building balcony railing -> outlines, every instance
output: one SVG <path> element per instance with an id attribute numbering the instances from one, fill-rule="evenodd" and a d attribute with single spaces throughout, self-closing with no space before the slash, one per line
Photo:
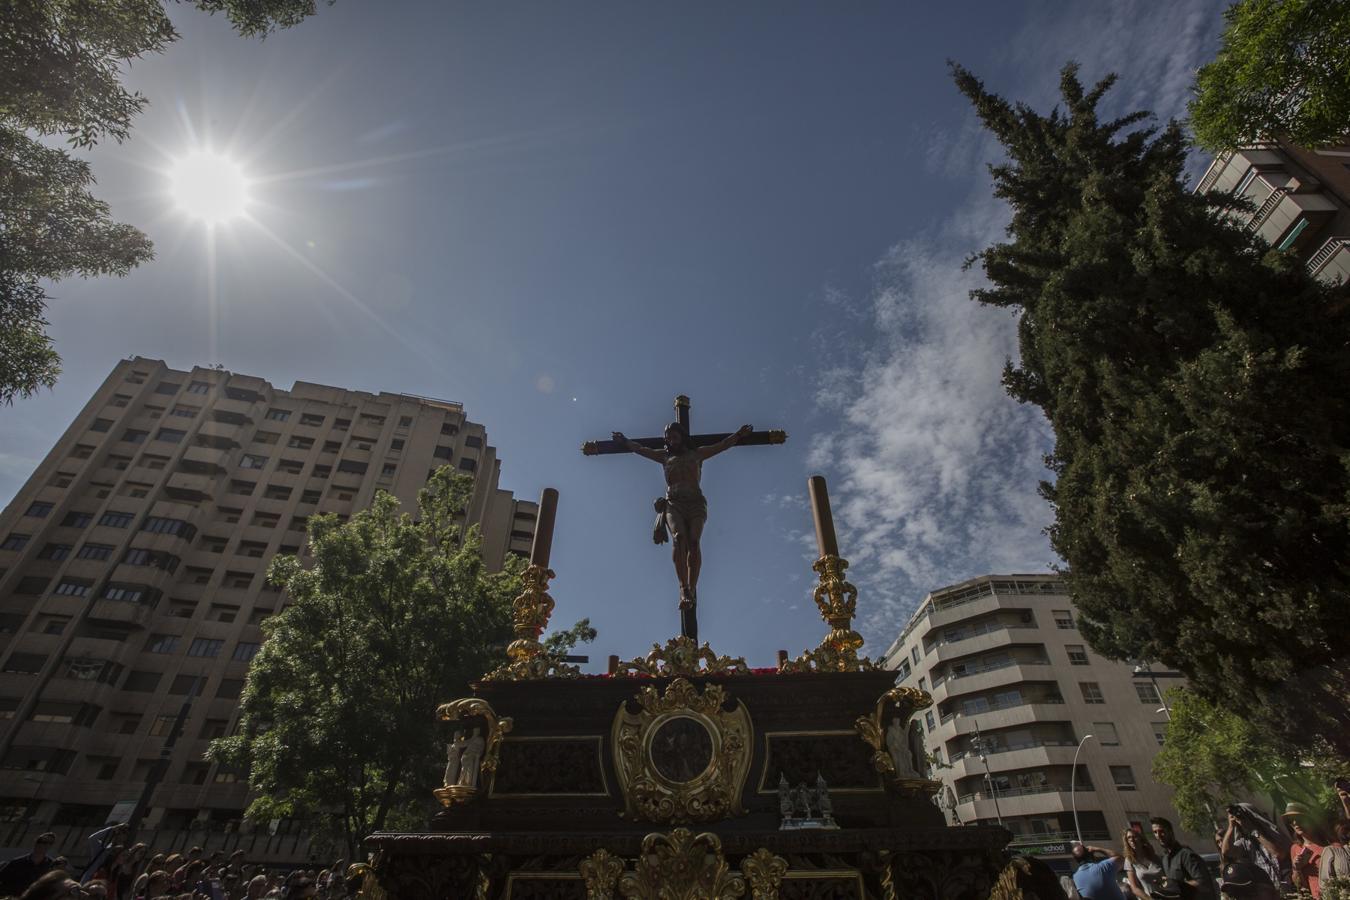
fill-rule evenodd
<path id="1" fill-rule="evenodd" d="M 956 672 L 943 676 L 935 675 L 932 683 L 935 688 L 947 681 L 975 676 L 1015 666 L 1037 666 L 1050 665 L 1050 659 L 1033 659 L 1027 660 L 1007 659 L 980 665 L 968 665 L 962 671 Z"/>
<path id="2" fill-rule="evenodd" d="M 139 628 L 144 627 L 152 612 L 154 604 L 130 602 L 120 600 L 100 599 L 93 602 L 87 618 L 92 622 L 107 623 Z"/>
<path id="3" fill-rule="evenodd" d="M 1333 236 L 1326 241 L 1319 250 L 1310 257 L 1307 263 L 1307 270 L 1310 275 L 1334 282 L 1347 280 L 1347 276 L 1350 272 L 1350 237 L 1340 236 Z"/>
<path id="4" fill-rule="evenodd" d="M 988 756 L 1021 750 L 1054 747 L 1075 747 L 1077 742 L 1070 740 L 1035 740 L 995 746 L 984 749 L 984 755 Z M 955 763 L 968 757 L 979 757 L 979 753 L 972 749 L 957 752 L 951 755 L 949 762 Z"/>
<path id="5" fill-rule="evenodd" d="M 1196 193 L 1203 194 L 1211 189 L 1231 160 L 1233 155 L 1232 151 L 1225 151 L 1217 156 L 1212 162 L 1202 178 L 1196 189 Z"/>
<path id="6" fill-rule="evenodd" d="M 1048 705 L 1064 704 L 1065 700 L 1061 697 L 1045 697 L 1043 698 L 1025 698 L 1020 700 L 989 704 L 986 708 L 969 712 L 952 711 L 942 715 L 940 721 L 944 724 L 959 716 L 964 717 L 976 716 L 984 713 L 1030 705 Z"/>
<path id="7" fill-rule="evenodd" d="M 981 790 L 959 795 L 957 799 L 958 804 L 964 804 L 982 800 L 1000 799 L 1014 797 L 1056 793 L 1068 793 L 1071 788 L 1067 785 L 1060 785 L 1049 784 L 1043 785 L 999 788 L 995 791 Z M 1091 784 L 1078 784 L 1076 790 L 1085 792 L 1095 790 Z"/>

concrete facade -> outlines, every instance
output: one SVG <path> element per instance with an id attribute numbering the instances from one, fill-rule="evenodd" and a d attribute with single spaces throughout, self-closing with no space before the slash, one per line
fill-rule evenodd
<path id="1" fill-rule="evenodd" d="M 1350 143 L 1314 150 L 1275 141 L 1218 155 L 1211 163 L 1195 189 L 1198 193 L 1214 190 L 1241 196 L 1251 203 L 1255 211 L 1234 213 L 1249 231 L 1259 234 L 1271 246 L 1295 252 L 1314 276 L 1330 283 L 1350 283 Z"/>
<path id="2" fill-rule="evenodd" d="M 1083 838 L 1088 842 L 1118 844 L 1121 831 L 1137 823 L 1147 832 L 1149 817 L 1162 814 L 1177 823 L 1169 789 L 1151 779 L 1151 761 L 1165 738 L 1168 714 L 1158 693 L 1182 682 L 1177 672 L 1136 672 L 1134 665 L 1104 659 L 1089 650 L 1077 629 L 1077 615 L 1061 580 L 1055 575 L 987 575 L 929 593 L 881 661 L 898 672 L 898 683 L 930 691 L 935 705 L 920 715 L 928 749 L 942 760 L 934 775 L 944 780 L 949 818 L 964 824 L 1002 823 L 1015 833 L 1014 846 L 1037 849 L 1049 857 L 1066 856 L 1075 832 L 1073 809 L 1075 799 Z M 1213 852 L 1212 836 L 1181 834 L 1199 852 Z"/>
<path id="3" fill-rule="evenodd" d="M 482 426 L 469 421 L 458 403 L 390 393 L 374 394 L 300 382 L 285 392 L 258 378 L 210 368 L 176 371 L 161 361 L 136 358 L 119 363 L 0 517 L 0 813 L 0 821 L 76 828 L 103 822 L 115 805 L 137 800 L 183 704 L 195 687 L 196 699 L 145 816 L 146 825 L 166 833 L 190 829 L 236 833 L 248 797 L 241 777 L 201 759 L 208 740 L 231 731 L 249 661 L 263 640 L 259 624 L 287 599 L 263 577 L 272 555 L 300 549 L 307 517 L 323 511 L 348 515 L 369 505 L 377 490 L 389 491 L 414 511 L 418 491 L 435 468 L 448 464 L 476 479 L 466 522 L 483 526 L 485 561 L 495 570 L 509 553 L 528 555 L 537 507 L 498 487 L 501 463 Z"/>

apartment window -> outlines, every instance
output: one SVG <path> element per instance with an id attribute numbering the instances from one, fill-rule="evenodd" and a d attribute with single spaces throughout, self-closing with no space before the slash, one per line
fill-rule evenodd
<path id="1" fill-rule="evenodd" d="M 313 447 L 314 441 L 312 438 L 292 436 L 287 443 L 287 447 L 294 449 L 308 450 Z"/>
<path id="2" fill-rule="evenodd" d="M 258 652 L 260 648 L 260 644 L 251 642 L 238 642 L 231 656 L 233 660 L 246 662 L 251 661 Z"/>
<path id="3" fill-rule="evenodd" d="M 137 731 L 143 716 L 137 713 L 113 713 L 110 719 L 111 731 L 120 734 L 133 734 Z"/>
<path id="4" fill-rule="evenodd" d="M 7 673 L 22 674 L 37 674 L 47 660 L 47 656 L 42 654 L 24 653 L 12 653 L 3 665 L 3 671 Z"/>
<path id="5" fill-rule="evenodd" d="M 917 684 L 919 690 L 923 691 L 927 689 L 926 681 L 926 677 L 920 677 Z"/>
<path id="6" fill-rule="evenodd" d="M 120 440 L 134 444 L 142 444 L 147 438 L 149 433 L 147 431 L 134 429 L 127 429 Z"/>
<path id="7" fill-rule="evenodd" d="M 61 616 L 49 615 L 42 618 L 40 622 L 39 629 L 43 634 L 54 635 L 59 635 L 63 633 L 65 627 L 72 619 L 67 616 Z"/>
<path id="8" fill-rule="evenodd" d="M 1136 784 L 1134 775 L 1131 767 L 1126 765 L 1113 765 L 1109 767 L 1115 787 L 1120 791 L 1132 791 L 1136 790 Z"/>
<path id="9" fill-rule="evenodd" d="M 21 578 L 15 587 L 15 593 L 19 595 L 35 595 L 43 593 L 46 589 L 51 579 L 43 576 L 26 576 Z"/>
<path id="10" fill-rule="evenodd" d="M 1089 659 L 1083 645 L 1067 645 L 1065 649 L 1071 665 L 1084 666 L 1089 665 Z"/>
<path id="11" fill-rule="evenodd" d="M 1288 250 L 1296 241 L 1301 234 L 1307 227 L 1309 223 L 1309 219 L 1305 216 L 1300 218 L 1284 239 L 1280 241 L 1276 248 L 1277 250 L 1282 251 Z"/>
<path id="12" fill-rule="evenodd" d="M 280 517 L 278 514 L 264 513 L 259 512 L 254 515 L 251 523 L 253 526 L 265 528 L 275 528 L 279 523 Z"/>
<path id="13" fill-rule="evenodd" d="M 302 492 L 300 500 L 301 503 L 310 504 L 314 504 L 318 503 L 321 497 L 321 492 L 314 490 L 306 490 Z"/>
<path id="14" fill-rule="evenodd" d="M 336 453 L 340 451 L 341 447 L 341 443 L 338 441 L 326 441 L 322 447 L 322 453 Z"/>
<path id="15" fill-rule="evenodd" d="M 1152 683 L 1146 682 L 1135 682 L 1134 686 L 1137 695 L 1140 702 L 1146 704 L 1157 704 L 1162 701 L 1156 688 Z"/>
<path id="16" fill-rule="evenodd" d="M 222 604 L 211 604 L 206 620 L 226 623 L 230 623 L 234 622 L 239 611 L 238 605 Z"/>
<path id="17" fill-rule="evenodd" d="M 1098 683 L 1094 682 L 1080 682 L 1079 684 L 1081 693 L 1085 703 L 1090 704 L 1104 704 L 1105 702 L 1103 694 Z"/>
<path id="18" fill-rule="evenodd" d="M 314 414 L 302 414 L 300 418 L 300 424 L 307 426 L 321 426 L 325 420 L 325 416 Z"/>
<path id="19" fill-rule="evenodd" d="M 920 653 L 917 645 L 911 648 L 911 659 L 916 666 L 920 661 Z"/>
<path id="20" fill-rule="evenodd" d="M 216 639 L 197 638 L 193 640 L 188 649 L 188 656 L 213 658 L 219 655 L 223 647 L 224 640 Z"/>
<path id="21" fill-rule="evenodd" d="M 120 493 L 125 496 L 129 496 L 133 498 L 143 498 L 147 496 L 153 485 L 133 482 L 128 482 L 123 487 Z"/>
<path id="22" fill-rule="evenodd" d="M 220 554 L 224 552 L 228 542 L 228 538 L 212 536 L 204 536 L 201 540 L 201 547 L 207 552 Z"/>
<path id="23" fill-rule="evenodd" d="M 283 459 L 277 464 L 277 471 L 289 474 L 301 474 L 303 467 L 303 463 L 299 461 Z"/>
<path id="24" fill-rule="evenodd" d="M 236 550 L 236 555 L 254 558 L 260 558 L 264 556 L 267 545 L 263 543 L 251 541 L 240 541 Z"/>
<path id="25" fill-rule="evenodd" d="M 209 383 L 201 381 L 191 381 L 187 389 L 187 393 L 196 394 L 205 394 L 209 393 L 210 389 Z"/>
<path id="26" fill-rule="evenodd" d="M 114 511 L 107 511 L 98 520 L 99 526 L 104 526 L 118 528 L 125 528 L 130 525 L 134 517 L 133 513 Z"/>
<path id="27" fill-rule="evenodd" d="M 176 713 L 156 716 L 152 721 L 149 731 L 149 735 L 158 737 L 167 736 L 172 730 L 177 719 Z"/>
<path id="28" fill-rule="evenodd" d="M 166 634 L 153 634 L 147 641 L 145 648 L 145 652 L 167 654 L 176 652 L 178 644 L 178 636 Z"/>
<path id="29" fill-rule="evenodd" d="M 146 517 L 140 530 L 152 533 L 160 533 L 173 535 L 190 541 L 196 534 L 196 527 L 183 520 L 164 517 L 152 517 Z"/>
<path id="30" fill-rule="evenodd" d="M 200 408 L 179 405 L 175 405 L 171 411 L 171 415 L 178 417 L 185 417 L 189 418 L 194 417 L 200 412 Z"/>
<path id="31" fill-rule="evenodd" d="M 181 429 L 164 428 L 160 428 L 156 435 L 156 440 L 173 443 L 180 443 L 187 433 Z"/>
<path id="32" fill-rule="evenodd" d="M 139 670 L 131 670 L 122 686 L 123 691 L 152 692 L 157 688 L 163 673 Z"/>
<path id="33" fill-rule="evenodd" d="M 189 583 L 194 584 L 203 585 L 209 583 L 213 574 L 211 569 L 189 566 L 186 571 L 186 577 Z"/>
<path id="34" fill-rule="evenodd" d="M 288 421 L 292 411 L 278 408 L 269 408 L 265 415 L 265 419 L 283 422 Z"/>
<path id="35" fill-rule="evenodd" d="M 377 427 L 382 427 L 385 422 L 385 417 L 383 416 L 371 414 L 360 414 L 360 418 L 364 424 L 368 424 Z"/>
<path id="36" fill-rule="evenodd" d="M 99 757 L 97 758 L 90 758 L 90 764 L 95 770 L 95 780 L 113 780 L 117 771 L 119 760 L 112 758 L 107 758 Z"/>
<path id="37" fill-rule="evenodd" d="M 123 558 L 123 563 L 128 565 L 137 566 L 148 566 L 153 564 L 154 555 L 151 551 L 141 548 L 131 548 L 126 551 Z"/>
<path id="38" fill-rule="evenodd" d="M 38 518 L 45 518 L 51 513 L 54 507 L 54 503 L 38 501 L 31 503 L 25 513 L 26 516 Z"/>
<path id="39" fill-rule="evenodd" d="M 109 431 L 113 423 L 112 420 L 101 418 L 96 418 L 91 425 L 90 429 L 95 432 L 105 432 Z"/>
<path id="40" fill-rule="evenodd" d="M 465 443 L 466 448 L 479 449 L 483 446 L 481 437 L 474 435 L 466 436 Z"/>
<path id="41" fill-rule="evenodd" d="M 1107 722 L 1094 722 L 1092 725 L 1092 732 L 1101 746 L 1118 746 L 1120 742 L 1116 727 L 1113 723 Z"/>
<path id="42" fill-rule="evenodd" d="M 339 472 L 355 474 L 365 474 L 368 469 L 368 464 L 364 462 L 349 460 L 343 460 L 338 463 L 337 468 Z"/>
<path id="43" fill-rule="evenodd" d="M 444 435 L 454 436 L 459 430 L 456 424 L 447 422 L 442 425 L 441 432 Z"/>
<path id="44" fill-rule="evenodd" d="M 228 588 L 246 589 L 250 586 L 253 578 L 252 573 L 236 572 L 227 572 L 224 584 Z"/>
<path id="45" fill-rule="evenodd" d="M 210 766 L 206 763 L 189 762 L 185 764 L 179 783 L 199 786 L 206 784 Z"/>
<path id="46" fill-rule="evenodd" d="M 192 601 L 173 599 L 169 603 L 168 616 L 187 619 L 194 615 L 197 604 Z"/>
<path id="47" fill-rule="evenodd" d="M 397 467 L 395 464 L 389 463 L 385 463 L 382 468 L 381 477 L 391 477 L 396 474 Z"/>
<path id="48" fill-rule="evenodd" d="M 92 520 L 92 514 L 82 512 L 74 511 L 69 513 L 61 520 L 61 527 L 74 527 L 81 528 L 89 525 Z"/>
<path id="49" fill-rule="evenodd" d="M 112 468 L 120 471 L 127 469 L 131 461 L 130 457 L 118 455 L 109 455 L 106 459 L 105 464 Z"/>
<path id="50" fill-rule="evenodd" d="M 335 420 L 334 426 L 334 430 L 341 431 L 347 431 L 351 424 L 351 420 L 348 419 L 339 418 Z"/>
<path id="51" fill-rule="evenodd" d="M 59 595 L 70 596 L 83 597 L 87 596 L 92 588 L 92 582 L 82 579 L 64 578 L 56 587 L 54 593 Z"/>
<path id="52" fill-rule="evenodd" d="M 148 373 L 143 372 L 133 371 L 126 379 L 129 383 L 138 384 L 143 384 Z"/>
<path id="53" fill-rule="evenodd" d="M 240 775 L 238 771 L 222 766 L 218 768 L 212 783 L 220 784 L 227 783 L 235 783 L 239 781 Z"/>
<path id="54" fill-rule="evenodd" d="M 225 736 L 228 730 L 228 721 L 224 719 L 214 719 L 208 718 L 203 723 L 198 736 L 199 739 L 210 740 L 217 739 Z"/>
<path id="55" fill-rule="evenodd" d="M 238 480 L 231 480 L 228 492 L 231 494 L 249 496 L 254 492 L 257 483 Z"/>
<path id="56" fill-rule="evenodd" d="M 399 422 L 399 428 L 406 428 L 411 427 L 414 418 L 410 416 L 401 416 Z"/>
<path id="57" fill-rule="evenodd" d="M 267 618 L 274 614 L 274 610 L 269 608 L 256 607 L 251 610 L 248 622 L 250 626 L 258 626 Z"/>
<path id="58" fill-rule="evenodd" d="M 260 469 L 264 468 L 268 461 L 268 457 L 260 455 L 248 454 L 242 454 L 239 465 L 242 469 Z"/>
<path id="59" fill-rule="evenodd" d="M 460 460 L 458 465 L 459 469 L 466 471 L 476 471 L 476 460 L 465 457 Z"/>
<path id="60" fill-rule="evenodd" d="M 1167 722 L 1152 722 L 1152 729 L 1156 744 L 1160 747 L 1165 745 L 1167 726 Z"/>
<path id="61" fill-rule="evenodd" d="M 76 459 L 87 459 L 91 457 L 95 448 L 90 445 L 78 444 L 72 451 L 71 458 Z M 120 459 L 123 457 L 115 457 L 109 456 L 109 465 L 114 458 Z"/>
<path id="62" fill-rule="evenodd" d="M 311 472 L 311 477 L 325 479 L 331 476 L 332 467 L 328 465 L 315 465 Z"/>
<path id="63" fill-rule="evenodd" d="M 268 485 L 264 492 L 265 499 L 280 500 L 288 500 L 292 493 L 293 488 L 283 485 Z"/>
<path id="64" fill-rule="evenodd" d="M 69 556 L 73 545 L 61 543 L 49 543 L 38 553 L 38 558 L 58 561 L 66 559 Z"/>
<path id="65" fill-rule="evenodd" d="M 293 516 L 288 526 L 288 530 L 304 532 L 307 529 L 308 516 Z"/>
<path id="66" fill-rule="evenodd" d="M 353 498 L 353 489 L 342 486 L 334 486 L 330 493 L 331 496 L 335 496 L 338 501 L 351 501 Z"/>
<path id="67" fill-rule="evenodd" d="M 0 545 L 0 549 L 17 551 L 23 549 L 31 539 L 30 535 L 15 533 L 10 533 Z"/>
<path id="68" fill-rule="evenodd" d="M 233 508 L 221 507 L 217 507 L 217 512 L 226 524 L 233 524 L 239 522 L 243 510 Z"/>
<path id="69" fill-rule="evenodd" d="M 436 447 L 433 453 L 433 457 L 449 460 L 453 458 L 453 448 L 451 447 L 442 445 Z"/>
<path id="70" fill-rule="evenodd" d="M 115 394 L 110 402 L 110 405 L 117 408 L 122 408 L 127 407 L 131 399 L 130 395 Z"/>
<path id="71" fill-rule="evenodd" d="M 278 433 L 262 431 L 257 431 L 253 438 L 253 442 L 268 445 L 273 445 L 277 443 L 280 436 Z"/>
<path id="72" fill-rule="evenodd" d="M 146 598 L 147 590 L 145 586 L 111 583 L 104 589 L 102 596 L 105 599 L 123 602 L 139 603 Z"/>
<path id="73" fill-rule="evenodd" d="M 150 470 L 163 470 L 167 465 L 169 460 L 168 457 L 158 456 L 146 454 L 141 458 L 141 465 Z"/>
<path id="74" fill-rule="evenodd" d="M 391 441 L 390 450 L 393 453 L 401 452 L 404 448 L 405 443 L 403 439 L 395 439 Z"/>
<path id="75" fill-rule="evenodd" d="M 1074 618 L 1071 611 L 1067 610 L 1053 610 L 1052 615 L 1057 628 L 1066 630 L 1075 628 Z"/>
<path id="76" fill-rule="evenodd" d="M 244 684 L 243 679 L 222 679 L 219 684 L 215 695 L 217 698 L 236 699 L 240 696 Z"/>

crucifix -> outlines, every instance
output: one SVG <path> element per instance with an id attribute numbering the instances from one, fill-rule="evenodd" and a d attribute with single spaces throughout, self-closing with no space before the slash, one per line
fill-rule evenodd
<path id="1" fill-rule="evenodd" d="M 700 487 L 702 462 L 734 446 L 783 444 L 787 436 L 783 430 L 755 431 L 747 424 L 736 432 L 692 435 L 689 426 L 690 399 L 680 394 L 674 402 L 677 419 L 665 428 L 662 437 L 629 439 L 621 432 L 614 432 L 610 441 L 588 441 L 582 445 L 582 453 L 587 456 L 624 453 L 634 453 L 663 465 L 667 488 L 665 495 L 655 501 L 657 515 L 652 538 L 657 545 L 667 542 L 667 531 L 673 540 L 673 560 L 680 587 L 681 634 L 697 643 L 696 594 L 701 562 L 701 536 L 707 516 L 707 504 Z"/>

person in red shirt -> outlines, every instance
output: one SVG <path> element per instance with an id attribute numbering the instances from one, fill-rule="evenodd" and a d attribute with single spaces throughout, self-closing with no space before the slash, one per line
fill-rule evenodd
<path id="1" fill-rule="evenodd" d="M 1320 886 L 1319 871 L 1325 838 L 1321 835 L 1309 811 L 1302 803 L 1290 802 L 1282 816 L 1293 840 L 1290 849 L 1291 872 L 1294 885 L 1300 889 L 1307 889 L 1315 900 L 1320 900 Z"/>

